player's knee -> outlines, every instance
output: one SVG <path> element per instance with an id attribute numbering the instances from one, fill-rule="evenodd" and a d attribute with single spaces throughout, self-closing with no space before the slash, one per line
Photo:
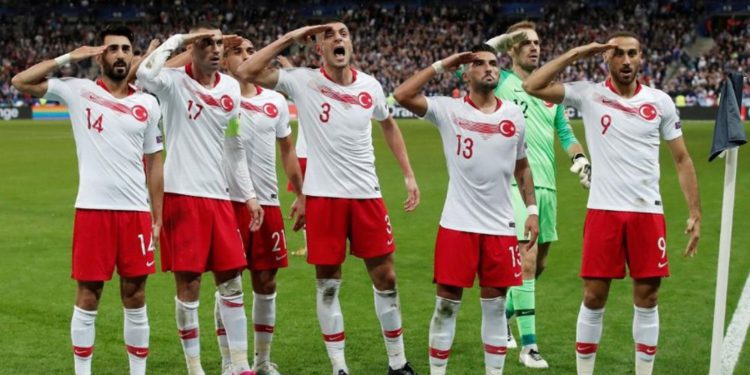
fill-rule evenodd
<path id="1" fill-rule="evenodd" d="M 606 303 L 607 299 L 607 295 L 594 290 L 585 290 L 584 295 L 584 304 L 587 308 L 592 309 L 600 309 L 604 307 Z"/>
<path id="2" fill-rule="evenodd" d="M 253 282 L 253 291 L 257 294 L 269 295 L 275 293 L 276 289 L 276 283 L 275 279 L 269 279 L 265 280 L 259 280 Z"/>
<path id="3" fill-rule="evenodd" d="M 647 293 L 640 293 L 639 295 L 635 295 L 634 302 L 635 305 L 642 308 L 651 308 L 655 307 L 658 303 L 658 291 L 654 290 Z"/>
<path id="4" fill-rule="evenodd" d="M 98 300 L 95 294 L 88 294 L 82 295 L 78 294 L 75 305 L 80 308 L 84 310 L 91 311 L 96 311 L 98 308 Z"/>
<path id="5" fill-rule="evenodd" d="M 220 295 L 225 297 L 238 295 L 242 293 L 242 287 L 241 276 L 237 274 L 237 276 L 226 281 L 218 285 L 217 288 Z"/>
<path id="6" fill-rule="evenodd" d="M 396 276 L 395 272 L 392 268 L 388 270 L 380 273 L 376 276 L 378 277 L 373 278 L 373 283 L 376 289 L 381 290 L 394 290 L 396 286 Z"/>
<path id="7" fill-rule="evenodd" d="M 145 289 L 135 289 L 135 290 L 124 292 L 121 297 L 124 308 L 138 308 L 142 307 L 145 303 Z"/>

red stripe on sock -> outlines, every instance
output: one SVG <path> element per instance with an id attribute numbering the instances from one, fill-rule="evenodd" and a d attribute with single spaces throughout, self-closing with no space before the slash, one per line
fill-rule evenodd
<path id="1" fill-rule="evenodd" d="M 216 335 L 219 336 L 225 336 L 226 334 L 226 332 L 224 328 L 217 328 L 216 331 Z"/>
<path id="2" fill-rule="evenodd" d="M 272 333 L 274 333 L 274 326 L 269 325 L 255 324 L 254 327 L 255 332 Z"/>
<path id="3" fill-rule="evenodd" d="M 484 351 L 490 354 L 501 355 L 506 355 L 507 351 L 507 346 L 495 346 L 487 344 L 484 344 Z"/>
<path id="4" fill-rule="evenodd" d="M 238 303 L 230 301 L 223 298 L 221 298 L 221 302 L 224 306 L 228 307 L 233 308 L 243 307 L 244 305 L 243 301 Z"/>
<path id="5" fill-rule="evenodd" d="M 183 340 L 194 339 L 198 337 L 198 331 L 197 327 L 192 329 L 184 330 L 177 330 L 179 331 L 180 339 Z"/>
<path id="6" fill-rule="evenodd" d="M 400 328 L 395 330 L 389 331 L 383 331 L 385 337 L 390 338 L 397 338 L 402 335 L 403 331 L 403 328 Z"/>
<path id="7" fill-rule="evenodd" d="M 149 348 L 147 347 L 138 347 L 127 345 L 126 344 L 127 352 L 129 353 L 140 358 L 145 358 L 147 357 L 149 352 Z"/>
<path id="8" fill-rule="evenodd" d="M 595 354 L 598 348 L 598 344 L 593 343 L 589 343 L 577 342 L 576 345 L 576 351 L 581 354 Z"/>
<path id="9" fill-rule="evenodd" d="M 650 356 L 656 355 L 655 354 L 658 348 L 655 346 L 651 346 L 639 343 L 637 343 L 636 346 L 636 351 L 641 352 Z"/>
<path id="10" fill-rule="evenodd" d="M 344 331 L 341 332 L 329 335 L 323 334 L 324 341 L 329 342 L 337 342 L 344 341 L 345 339 L 345 335 Z"/>
<path id="11" fill-rule="evenodd" d="M 450 349 L 446 350 L 441 350 L 430 347 L 430 357 L 432 357 L 438 359 L 448 359 L 448 358 L 450 354 Z"/>
<path id="12" fill-rule="evenodd" d="M 93 353 L 94 346 L 89 347 L 85 347 L 73 346 L 73 351 L 75 356 L 83 358 L 87 358 L 91 356 Z"/>

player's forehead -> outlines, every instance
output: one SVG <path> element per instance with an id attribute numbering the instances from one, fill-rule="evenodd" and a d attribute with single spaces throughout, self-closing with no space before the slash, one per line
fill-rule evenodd
<path id="1" fill-rule="evenodd" d="M 107 46 L 131 46 L 131 42 L 128 37 L 120 35 L 105 35 L 103 39 L 103 44 Z"/>
<path id="2" fill-rule="evenodd" d="M 344 23 L 340 22 L 334 22 L 327 24 L 331 29 L 325 33 L 327 35 L 335 33 L 349 32 L 348 28 Z"/>
<path id="3" fill-rule="evenodd" d="M 519 30 L 523 30 L 527 38 L 527 40 L 532 42 L 534 41 L 538 41 L 539 39 L 538 33 L 533 29 L 527 28 L 519 29 Z"/>
<path id="4" fill-rule="evenodd" d="M 199 27 L 194 29 L 193 29 L 189 32 L 194 33 L 209 33 L 213 34 L 212 39 L 216 41 L 222 39 L 222 33 L 220 29 L 211 28 Z"/>
<path id="5" fill-rule="evenodd" d="M 497 58 L 495 54 L 491 52 L 487 51 L 480 51 L 473 54 L 475 55 L 474 62 L 479 62 L 497 62 Z"/>
<path id="6" fill-rule="evenodd" d="M 620 49 L 625 51 L 634 50 L 640 50 L 640 45 L 639 41 L 635 38 L 628 36 L 620 36 L 612 38 L 607 42 L 617 45 L 616 49 Z"/>

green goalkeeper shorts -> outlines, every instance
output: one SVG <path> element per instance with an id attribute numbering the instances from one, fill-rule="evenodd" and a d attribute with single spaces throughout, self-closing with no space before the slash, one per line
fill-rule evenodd
<path id="1" fill-rule="evenodd" d="M 555 241 L 558 239 L 556 228 L 557 208 L 556 190 L 537 187 L 535 189 L 536 202 L 539 209 L 539 234 L 538 243 L 547 243 Z M 517 186 L 513 185 L 511 187 L 517 237 L 519 241 L 528 240 L 523 233 L 527 216 L 527 210 Z"/>

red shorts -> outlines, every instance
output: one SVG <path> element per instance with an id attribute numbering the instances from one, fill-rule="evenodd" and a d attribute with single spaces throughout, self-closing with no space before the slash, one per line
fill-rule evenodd
<path id="1" fill-rule="evenodd" d="M 130 278 L 144 276 L 155 272 L 154 261 L 154 250 L 151 246 L 152 234 L 151 217 L 149 212 L 82 209 L 76 209 L 73 235 L 72 268 L 71 278 L 80 281 L 106 281 L 111 279 L 115 266 L 120 276 Z"/>
<path id="2" fill-rule="evenodd" d="M 339 265 L 344 262 L 346 250 L 346 240 L 350 240 L 350 253 L 361 258 L 374 258 L 387 255 L 395 251 L 395 247 L 390 220 L 382 198 L 363 199 L 335 198 L 307 196 L 306 201 L 306 216 L 308 263 L 318 265 Z"/>
<path id="3" fill-rule="evenodd" d="M 481 287 L 505 288 L 522 284 L 522 269 L 517 237 L 515 234 L 505 236 L 474 233 L 448 229 L 441 226 L 438 231 L 435 248 L 434 281 L 439 284 L 467 288 L 473 287 L 474 281 L 478 273 Z"/>
<path id="4" fill-rule="evenodd" d="M 242 237 L 249 269 L 253 271 L 259 271 L 283 268 L 288 266 L 287 250 L 282 213 L 279 206 L 269 206 L 263 205 L 264 215 L 263 223 L 258 231 L 254 232 L 250 232 L 249 227 L 252 221 L 250 213 L 245 203 L 233 202 L 234 211 Z"/>
<path id="5" fill-rule="evenodd" d="M 304 177 L 306 172 L 307 158 L 298 158 L 298 160 L 301 170 L 303 178 Z M 287 191 L 291 192 L 293 191 L 293 187 L 291 181 L 289 181 L 287 185 Z"/>
<path id="6" fill-rule="evenodd" d="M 163 271 L 179 271 L 201 273 L 208 271 L 221 271 L 245 268 L 246 261 L 241 239 L 231 202 L 226 200 L 189 196 L 170 193 L 165 193 L 163 204 L 163 226 L 161 234 L 161 258 Z"/>
<path id="7" fill-rule="evenodd" d="M 583 257 L 580 276 L 584 278 L 624 278 L 626 274 L 626 262 L 630 272 L 630 276 L 635 279 L 670 276 L 667 255 L 665 221 L 663 214 L 659 214 L 632 212 L 624 212 L 589 209 L 584 224 Z"/>

